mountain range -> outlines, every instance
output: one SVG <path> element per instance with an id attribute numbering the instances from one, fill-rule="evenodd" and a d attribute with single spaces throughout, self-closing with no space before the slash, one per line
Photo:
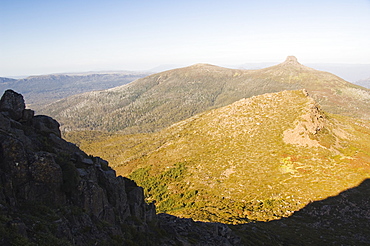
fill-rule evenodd
<path id="1" fill-rule="evenodd" d="M 225 223 L 242 223 L 255 220 L 261 221 L 281 218 L 301 208 L 311 201 L 324 198 L 356 185 L 369 176 L 369 148 L 370 90 L 350 83 L 332 74 L 307 67 L 299 63 L 295 57 L 290 56 L 281 64 L 257 70 L 228 69 L 207 64 L 198 64 L 188 67 L 171 70 L 147 76 L 125 85 L 107 90 L 90 92 L 69 97 L 48 105 L 41 111 L 58 119 L 67 139 L 76 143 L 86 152 L 106 158 L 120 175 L 128 176 L 144 187 L 148 202 L 156 201 L 158 211 L 205 221 L 219 221 Z"/>
<path id="2" fill-rule="evenodd" d="M 0 77 L 0 83 L 3 84 L 7 83 L 8 84 L 13 83 L 17 80 L 15 79 L 3 77 Z"/>
<path id="3" fill-rule="evenodd" d="M 171 70 L 147 76 L 125 85 L 107 90 L 89 92 L 62 99 L 41 109 L 40 113 L 50 115 L 60 121 L 62 131 L 83 130 L 121 131 L 128 133 L 153 132 L 207 110 L 225 106 L 243 98 L 284 90 L 306 89 L 311 96 L 327 111 L 370 120 L 370 90 L 350 83 L 330 73 L 315 70 L 300 64 L 295 57 L 288 57 L 285 62 L 271 67 L 255 70 L 228 69 L 207 64 L 198 64 L 188 67 Z"/>
<path id="4" fill-rule="evenodd" d="M 126 84 L 136 79 L 149 75 L 151 73 L 143 72 L 137 72 L 124 71 L 120 72 L 98 72 L 55 74 L 35 76 L 31 76 L 23 79 L 0 78 L 0 93 L 2 93 L 8 89 L 13 89 L 23 94 L 26 99 L 28 104 L 27 106 L 32 108 L 37 111 L 40 107 L 52 102 L 72 95 L 90 91 L 107 89 Z"/>

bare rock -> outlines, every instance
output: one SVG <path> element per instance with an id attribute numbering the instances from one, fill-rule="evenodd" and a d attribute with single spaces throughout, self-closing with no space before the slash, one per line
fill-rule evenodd
<path id="1" fill-rule="evenodd" d="M 22 115 L 21 121 L 23 122 L 30 123 L 32 119 L 34 116 L 34 111 L 30 109 L 24 109 Z"/>
<path id="2" fill-rule="evenodd" d="M 10 120 L 7 118 L 1 113 L 0 114 L 0 129 L 4 131 L 9 131 L 11 126 Z"/>
<path id="3" fill-rule="evenodd" d="M 11 186 L 16 187 L 21 184 L 28 181 L 28 167 L 27 154 L 25 150 L 24 151 L 24 146 L 22 142 L 9 135 L 0 135 L 0 170 L 4 171 L 8 175 L 13 179 Z"/>
<path id="4" fill-rule="evenodd" d="M 28 200 L 36 200 L 46 201 L 51 204 L 58 204 L 60 205 L 65 203 L 65 195 L 61 193 L 61 188 L 63 184 L 63 175 L 61 167 L 55 162 L 53 155 L 47 152 L 36 152 L 30 160 L 29 166 L 30 178 L 30 183 Z"/>
<path id="5" fill-rule="evenodd" d="M 144 202 L 144 194 L 143 189 L 144 188 L 136 186 L 138 187 L 134 187 L 131 191 L 128 192 L 128 200 L 130 207 L 131 215 L 136 217 L 139 218 L 144 218 L 145 212 L 144 207 L 142 206 Z"/>
<path id="6" fill-rule="evenodd" d="M 25 109 L 25 103 L 22 95 L 12 90 L 7 90 L 5 92 L 0 100 L 0 111 L 7 113 L 11 119 L 18 121 L 22 118 L 24 109 Z"/>
<path id="7" fill-rule="evenodd" d="M 295 56 L 288 56 L 284 62 L 284 64 L 291 65 L 300 65 L 300 64 Z"/>
<path id="8" fill-rule="evenodd" d="M 33 117 L 32 121 L 34 128 L 44 133 L 52 133 L 59 137 L 61 137 L 61 133 L 59 128 L 60 126 L 60 124 L 55 120 L 50 117 L 42 115 L 38 115 L 34 117 Z"/>

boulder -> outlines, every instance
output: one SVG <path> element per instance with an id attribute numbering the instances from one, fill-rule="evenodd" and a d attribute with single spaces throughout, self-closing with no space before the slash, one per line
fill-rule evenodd
<path id="1" fill-rule="evenodd" d="M 44 133 L 52 133 L 59 137 L 61 137 L 61 133 L 59 128 L 60 126 L 60 125 L 57 121 L 50 117 L 42 115 L 38 115 L 34 117 L 33 116 L 32 121 L 33 127 L 38 130 Z"/>
<path id="2" fill-rule="evenodd" d="M 0 100 L 0 111 L 5 113 L 9 115 L 10 118 L 17 121 L 21 119 L 23 115 L 23 112 L 25 108 L 25 103 L 22 95 L 12 90 L 7 90 L 5 92 Z"/>

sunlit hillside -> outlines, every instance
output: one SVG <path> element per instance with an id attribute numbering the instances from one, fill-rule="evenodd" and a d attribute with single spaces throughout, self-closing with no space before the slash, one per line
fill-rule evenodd
<path id="1" fill-rule="evenodd" d="M 202 113 L 175 124 L 156 133 L 131 135 L 84 132 L 85 136 L 81 138 L 83 132 L 67 134 L 68 139 L 79 139 L 79 144 L 85 151 L 108 160 L 120 175 L 128 176 L 145 188 L 147 202 L 156 202 L 158 211 L 205 221 L 219 221 L 229 223 L 240 223 L 253 220 L 270 220 L 290 215 L 311 201 L 325 198 L 357 185 L 365 179 L 370 177 L 370 122 L 362 120 L 326 113 L 314 99 L 304 90 L 296 90 L 268 94 L 240 100 L 230 105 Z"/>

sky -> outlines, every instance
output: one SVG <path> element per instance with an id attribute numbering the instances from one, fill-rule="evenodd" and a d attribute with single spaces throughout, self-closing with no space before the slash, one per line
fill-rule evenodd
<path id="1" fill-rule="evenodd" d="M 184 1 L 168 0 L 41 0 L 0 0 L 0 77 L 46 74 L 53 73 L 116 70 L 147 70 L 165 64 L 173 64 L 190 65 L 198 63 L 208 63 L 221 66 L 263 62 L 283 62 L 288 55 L 295 55 L 301 63 L 333 63 L 370 64 L 370 0 L 286 0 L 229 0 L 225 1 L 213 0 L 188 0 Z"/>

